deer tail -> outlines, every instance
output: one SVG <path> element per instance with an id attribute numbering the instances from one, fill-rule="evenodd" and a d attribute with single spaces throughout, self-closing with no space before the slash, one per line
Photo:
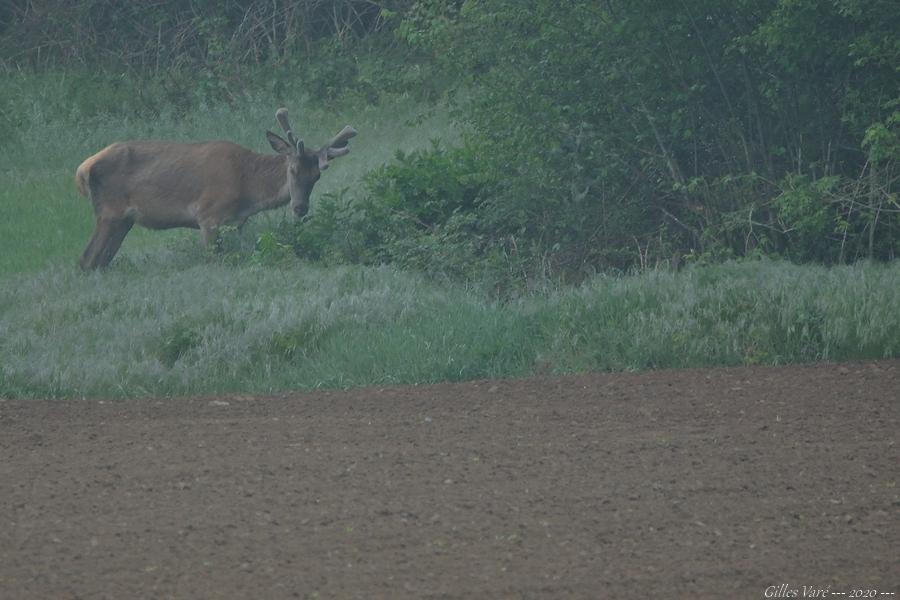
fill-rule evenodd
<path id="1" fill-rule="evenodd" d="M 92 178 L 92 172 L 95 166 L 108 152 L 111 147 L 108 147 L 89 157 L 82 162 L 77 169 L 75 175 L 75 182 L 77 190 L 84 196 L 90 198 L 93 191 L 92 186 L 96 186 L 96 173 Z"/>
<path id="2" fill-rule="evenodd" d="M 75 176 L 75 181 L 76 187 L 79 193 L 84 196 L 90 198 L 90 169 L 93 161 L 86 160 L 77 168 Z"/>

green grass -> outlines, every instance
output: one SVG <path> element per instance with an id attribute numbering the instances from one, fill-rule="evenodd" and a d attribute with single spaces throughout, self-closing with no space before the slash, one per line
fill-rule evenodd
<path id="1" fill-rule="evenodd" d="M 351 144 L 353 151 L 349 156 L 335 162 L 313 191 L 312 212 L 316 207 L 316 196 L 357 186 L 363 174 L 391 159 L 397 149 L 410 150 L 428 146 L 431 138 L 454 139 L 459 135 L 451 128 L 446 108 L 427 109 L 404 97 L 388 98 L 383 106 L 324 107 L 302 96 L 282 102 L 264 93 L 247 93 L 228 105 L 200 106 L 185 115 L 163 112 L 156 117 L 136 118 L 125 113 L 95 111 L 85 116 L 76 104 L 69 106 L 59 98 L 71 90 L 62 74 L 59 78 L 9 74 L 0 93 L 0 180 L 0 203 L 7 217 L 0 224 L 0 279 L 9 274 L 36 271 L 50 266 L 76 264 L 93 228 L 93 212 L 88 200 L 75 192 L 74 173 L 81 161 L 114 141 L 137 139 L 162 139 L 180 141 L 227 139 L 259 152 L 272 153 L 265 136 L 266 129 L 279 131 L 273 115 L 282 103 L 289 108 L 295 128 L 313 146 L 324 142 L 347 124 L 352 124 L 360 133 Z M 152 232 L 136 228 L 128 235 L 121 251 L 125 255 L 157 251 L 175 240 L 196 239 L 197 233 L 187 230 Z M 286 209 L 263 214 L 251 220 L 250 230 L 270 227 L 288 215 Z"/>
<path id="2" fill-rule="evenodd" d="M 0 397 L 119 397 L 273 391 L 607 370 L 843 360 L 900 357 L 900 262 L 831 268 L 762 261 L 689 268 L 676 273 L 651 271 L 631 276 L 594 278 L 577 288 L 554 289 L 500 302 L 481 289 L 441 283 L 388 267 L 318 267 L 275 252 L 252 253 L 258 233 L 279 224 L 284 212 L 256 216 L 238 243 L 249 237 L 252 251 L 211 257 L 200 250 L 195 231 L 132 232 L 109 272 L 82 274 L 74 267 L 92 228 L 92 208 L 74 191 L 73 172 L 82 159 L 114 140 L 145 138 L 182 140 L 227 139 L 267 152 L 264 129 L 275 127 L 274 110 L 281 103 L 263 93 L 246 95 L 227 106 L 200 106 L 185 116 L 162 112 L 154 119 L 134 119 L 122 111 L 79 113 L 79 102 L 65 103 L 66 82 L 11 74 L 0 92 L 0 200 L 6 218 L 0 222 Z M 313 197 L 343 189 L 358 190 L 363 174 L 390 159 L 396 151 L 426 147 L 434 137 L 453 142 L 458 136 L 443 108 L 428 113 L 407 98 L 395 98 L 379 107 L 324 108 L 302 97 L 288 104 L 297 127 L 311 143 L 320 143 L 349 122 L 360 131 L 350 156 L 335 163 L 318 184 Z"/>
<path id="3" fill-rule="evenodd" d="M 900 354 L 900 264 L 865 264 L 830 269 L 769 262 L 740 263 L 690 268 L 678 273 L 652 272 L 626 277 L 598 277 L 578 288 L 554 291 L 502 303 L 463 287 L 442 285 L 391 268 L 343 267 L 327 269 L 296 263 L 285 267 L 229 266 L 215 260 L 175 253 L 157 265 L 155 257 L 137 262 L 121 261 L 109 272 L 84 275 L 68 267 L 8 278 L 0 290 L 0 397 L 126 397 L 230 392 L 256 392 L 397 383 L 416 383 L 549 373 L 719 365 L 762 364 L 895 357 Z"/>

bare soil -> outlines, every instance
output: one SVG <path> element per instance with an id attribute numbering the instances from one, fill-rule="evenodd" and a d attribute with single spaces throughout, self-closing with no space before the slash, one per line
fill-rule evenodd
<path id="1" fill-rule="evenodd" d="M 900 593 L 900 360 L 840 365 L 664 371 L 288 394 L 115 401 L 0 401 L 0 599 L 259 598 L 784 598 L 827 588 L 828 598 L 853 597 L 854 590 Z"/>

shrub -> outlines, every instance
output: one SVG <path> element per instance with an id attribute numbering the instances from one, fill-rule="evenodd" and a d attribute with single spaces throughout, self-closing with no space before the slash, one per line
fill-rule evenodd
<path id="1" fill-rule="evenodd" d="M 493 223 L 484 220 L 480 198 L 491 185 L 480 169 L 478 157 L 471 147 L 445 148 L 436 142 L 428 149 L 409 153 L 397 152 L 394 161 L 370 172 L 364 177 L 362 194 L 354 198 L 346 192 L 322 196 L 312 218 L 291 230 L 292 243 L 300 256 L 327 262 L 356 262 L 366 264 L 392 263 L 440 277 L 467 278 L 484 269 L 484 262 L 490 260 L 499 237 Z"/>
<path id="2" fill-rule="evenodd" d="M 800 260 L 836 261 L 862 256 L 890 258 L 896 255 L 900 215 L 894 206 L 900 161 L 896 131 L 900 84 L 896 70 L 900 55 L 896 39 L 900 16 L 889 1 L 747 0 L 634 1 L 552 0 L 446 3 L 417 1 L 397 32 L 410 42 L 432 49 L 437 61 L 472 85 L 459 114 L 474 129 L 474 145 L 484 149 L 480 171 L 497 184 L 481 200 L 480 219 L 512 228 L 516 246 L 555 270 L 571 273 L 659 262 L 680 254 L 723 257 L 775 251 Z"/>

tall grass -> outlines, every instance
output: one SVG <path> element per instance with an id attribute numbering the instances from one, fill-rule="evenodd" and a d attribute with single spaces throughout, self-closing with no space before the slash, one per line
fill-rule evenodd
<path id="1" fill-rule="evenodd" d="M 175 256 L 162 268 L 122 260 L 110 272 L 82 275 L 64 267 L 8 278 L 0 290 L 0 396 L 26 397 L 139 396 L 227 392 L 253 392 L 394 383 L 413 383 L 597 370 L 777 363 L 900 357 L 900 264 L 864 264 L 830 269 L 769 262 L 740 263 L 690 268 L 678 273 L 650 272 L 628 277 L 598 277 L 578 288 L 552 291 L 501 303 L 469 288 L 434 284 L 416 275 L 388 268 L 340 267 L 327 270 L 299 263 L 289 267 L 231 266 L 208 260 L 188 267 Z"/>

